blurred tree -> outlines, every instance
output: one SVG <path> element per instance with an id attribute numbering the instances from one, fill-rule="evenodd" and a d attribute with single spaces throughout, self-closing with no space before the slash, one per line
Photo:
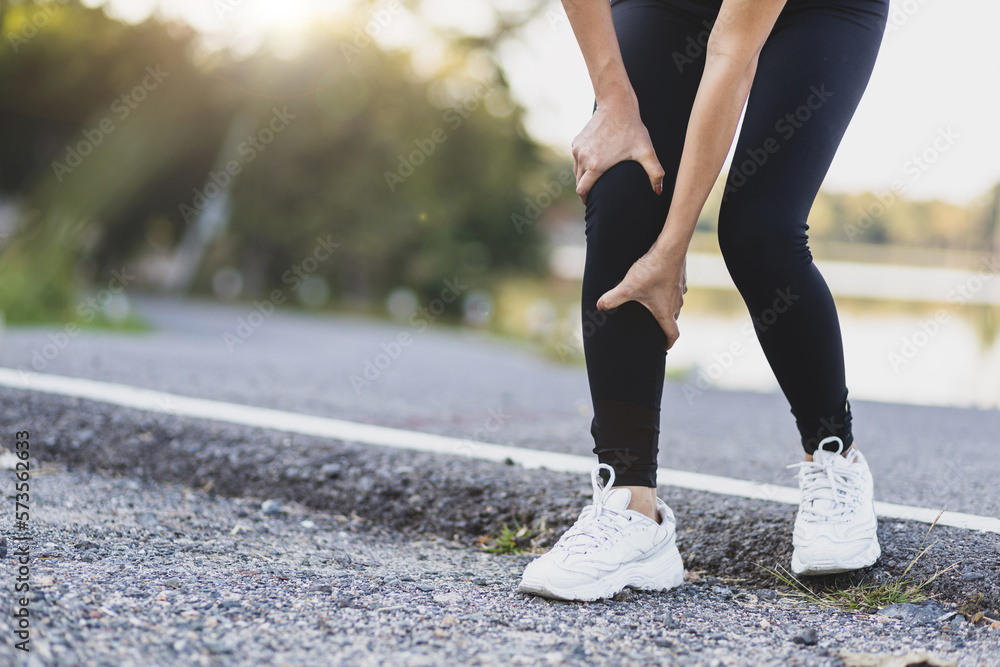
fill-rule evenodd
<path id="1" fill-rule="evenodd" d="M 317 27 L 293 57 L 264 48 L 241 60 L 224 51 L 192 63 L 195 37 L 189 28 L 150 21 L 131 27 L 72 0 L 65 4 L 25 2 L 8 7 L 3 20 L 3 39 L 18 46 L 0 54 L 0 192 L 16 198 L 22 212 L 15 235 L 0 250 L 0 307 L 10 320 L 72 318 L 75 290 L 150 250 L 149 231 L 175 245 L 189 233 L 193 219 L 218 189 L 225 190 L 232 218 L 205 256 L 195 287 L 208 291 L 216 269 L 230 263 L 241 267 L 253 294 L 292 285 L 288 273 L 328 237 L 339 245 L 336 256 L 316 269 L 341 297 L 377 297 L 398 285 L 410 285 L 429 295 L 456 273 L 468 278 L 507 271 L 540 271 L 543 267 L 539 230 L 515 228 L 510 216 L 525 209 L 526 184 L 541 183 L 552 170 L 521 125 L 521 110 L 511 103 L 502 73 L 490 57 L 469 41 L 455 40 L 446 68 L 432 81 L 417 76 L 404 52 L 385 53 L 351 26 Z M 230 141 L 235 118 L 254 118 L 244 140 Z M 47 12 L 44 27 L 29 27 L 39 11 Z M 367 15 L 359 11 L 357 25 L 365 25 Z"/>
<path id="2" fill-rule="evenodd" d="M 286 65 L 288 71 L 266 70 L 279 79 L 314 68 L 318 86 L 312 95 L 276 105 L 296 116 L 287 128 L 239 176 L 233 190 L 234 208 L 229 237 L 232 249 L 253 259 L 230 258 L 264 273 L 263 286 L 287 286 L 296 282 L 287 272 L 312 253 L 318 238 L 329 237 L 341 247 L 316 273 L 325 277 L 339 295 L 363 299 L 380 295 L 397 285 L 409 285 L 428 295 L 457 273 L 471 280 L 488 271 L 537 271 L 542 267 L 538 229 L 517 230 L 510 217 L 526 208 L 521 184 L 526 173 L 544 173 L 538 150 L 522 129 L 519 111 L 510 102 L 502 79 L 478 81 L 469 74 L 462 58 L 442 78 L 428 83 L 412 76 L 405 55 L 381 53 L 371 45 L 348 64 L 340 48 L 350 38 L 314 40 L 314 47 Z M 258 61 L 243 64 L 248 71 L 265 71 Z"/>
<path id="3" fill-rule="evenodd" d="M 149 21 L 132 27 L 110 19 L 102 12 L 73 1 L 9 4 L 4 14 L 0 63 L 0 192 L 15 197 L 21 212 L 15 231 L 0 251 L 0 308 L 10 321 L 78 318 L 75 302 L 80 280 L 96 279 L 95 270 L 108 271 L 132 250 L 137 238 L 136 223 L 173 189 L 177 196 L 201 177 L 183 168 L 199 163 L 199 155 L 216 143 L 236 98 L 210 94 L 210 79 L 191 64 L 187 54 L 193 35 L 191 29 Z"/>

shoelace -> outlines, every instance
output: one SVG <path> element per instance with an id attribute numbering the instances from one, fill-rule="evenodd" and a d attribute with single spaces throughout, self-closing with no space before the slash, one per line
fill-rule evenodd
<path id="1" fill-rule="evenodd" d="M 802 480 L 802 510 L 809 520 L 818 521 L 833 521 L 854 513 L 860 498 L 862 471 L 854 466 L 834 466 L 835 459 L 831 458 L 823 462 L 805 461 L 787 466 L 790 468 L 799 468 L 799 475 Z M 832 507 L 818 507 L 816 501 L 832 501 Z M 850 460 L 852 464 L 857 458 L 856 454 Z"/>
<path id="2" fill-rule="evenodd" d="M 576 523 L 560 538 L 555 547 L 570 553 L 585 553 L 589 550 L 598 548 L 605 543 L 613 540 L 616 534 L 620 532 L 626 520 L 617 512 L 607 511 L 604 504 L 614 485 L 615 475 L 613 468 L 606 464 L 600 464 L 592 472 L 592 484 L 595 501 L 581 512 Z M 609 471 L 609 481 L 604 485 L 599 474 L 603 468 Z"/>

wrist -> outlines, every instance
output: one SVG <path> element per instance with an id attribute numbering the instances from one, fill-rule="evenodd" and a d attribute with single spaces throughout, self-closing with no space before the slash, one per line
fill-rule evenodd
<path id="1" fill-rule="evenodd" d="M 595 96 L 598 107 L 609 107 L 630 109 L 639 107 L 634 91 L 631 86 L 626 77 L 623 80 L 617 78 L 608 83 L 595 87 Z"/>
<path id="2" fill-rule="evenodd" d="M 667 259 L 677 259 L 685 257 L 689 248 L 691 234 L 686 234 L 677 231 L 676 227 L 671 225 L 668 220 L 660 234 L 655 241 L 649 252 L 655 256 Z"/>

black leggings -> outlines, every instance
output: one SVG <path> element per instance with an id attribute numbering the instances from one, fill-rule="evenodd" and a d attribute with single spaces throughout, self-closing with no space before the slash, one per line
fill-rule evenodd
<path id="1" fill-rule="evenodd" d="M 840 328 L 834 301 L 812 258 L 807 241 L 807 215 L 869 79 L 885 27 L 889 0 L 788 0 L 761 52 L 718 221 L 720 244 L 728 269 L 754 320 L 756 334 L 796 420 L 806 452 L 812 453 L 823 437 L 838 435 L 847 447 L 853 442 Z M 667 339 L 647 308 L 632 301 L 607 314 L 597 311 L 596 300 L 622 279 L 632 263 L 649 249 L 664 225 L 681 155 L 688 120 L 704 66 L 704 46 L 722 0 L 612 0 L 612 15 L 625 66 L 658 158 L 666 173 L 662 196 L 656 196 L 642 167 L 635 161 L 618 162 L 597 180 L 588 196 L 585 209 L 587 252 L 582 294 L 584 346 L 594 410 L 592 429 L 598 460 L 615 468 L 617 484 L 654 487 Z"/>

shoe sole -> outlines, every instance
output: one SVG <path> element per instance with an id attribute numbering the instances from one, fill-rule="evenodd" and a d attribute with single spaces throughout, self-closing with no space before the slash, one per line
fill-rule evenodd
<path id="1" fill-rule="evenodd" d="M 873 565 L 882 553 L 878 540 L 874 539 L 872 543 L 866 551 L 852 559 L 845 561 L 837 561 L 833 560 L 815 563 L 803 563 L 797 553 L 793 552 L 791 563 L 792 573 L 797 576 L 815 576 L 835 574 L 861 569 Z"/>
<path id="2" fill-rule="evenodd" d="M 603 577 L 585 585 L 569 588 L 554 587 L 539 579 L 523 578 L 517 588 L 520 592 L 563 601 L 591 601 L 611 597 L 627 587 L 649 591 L 665 591 L 680 585 L 684 580 L 683 562 L 675 543 L 671 538 L 670 545 L 658 553 L 645 560 L 630 563 Z"/>

